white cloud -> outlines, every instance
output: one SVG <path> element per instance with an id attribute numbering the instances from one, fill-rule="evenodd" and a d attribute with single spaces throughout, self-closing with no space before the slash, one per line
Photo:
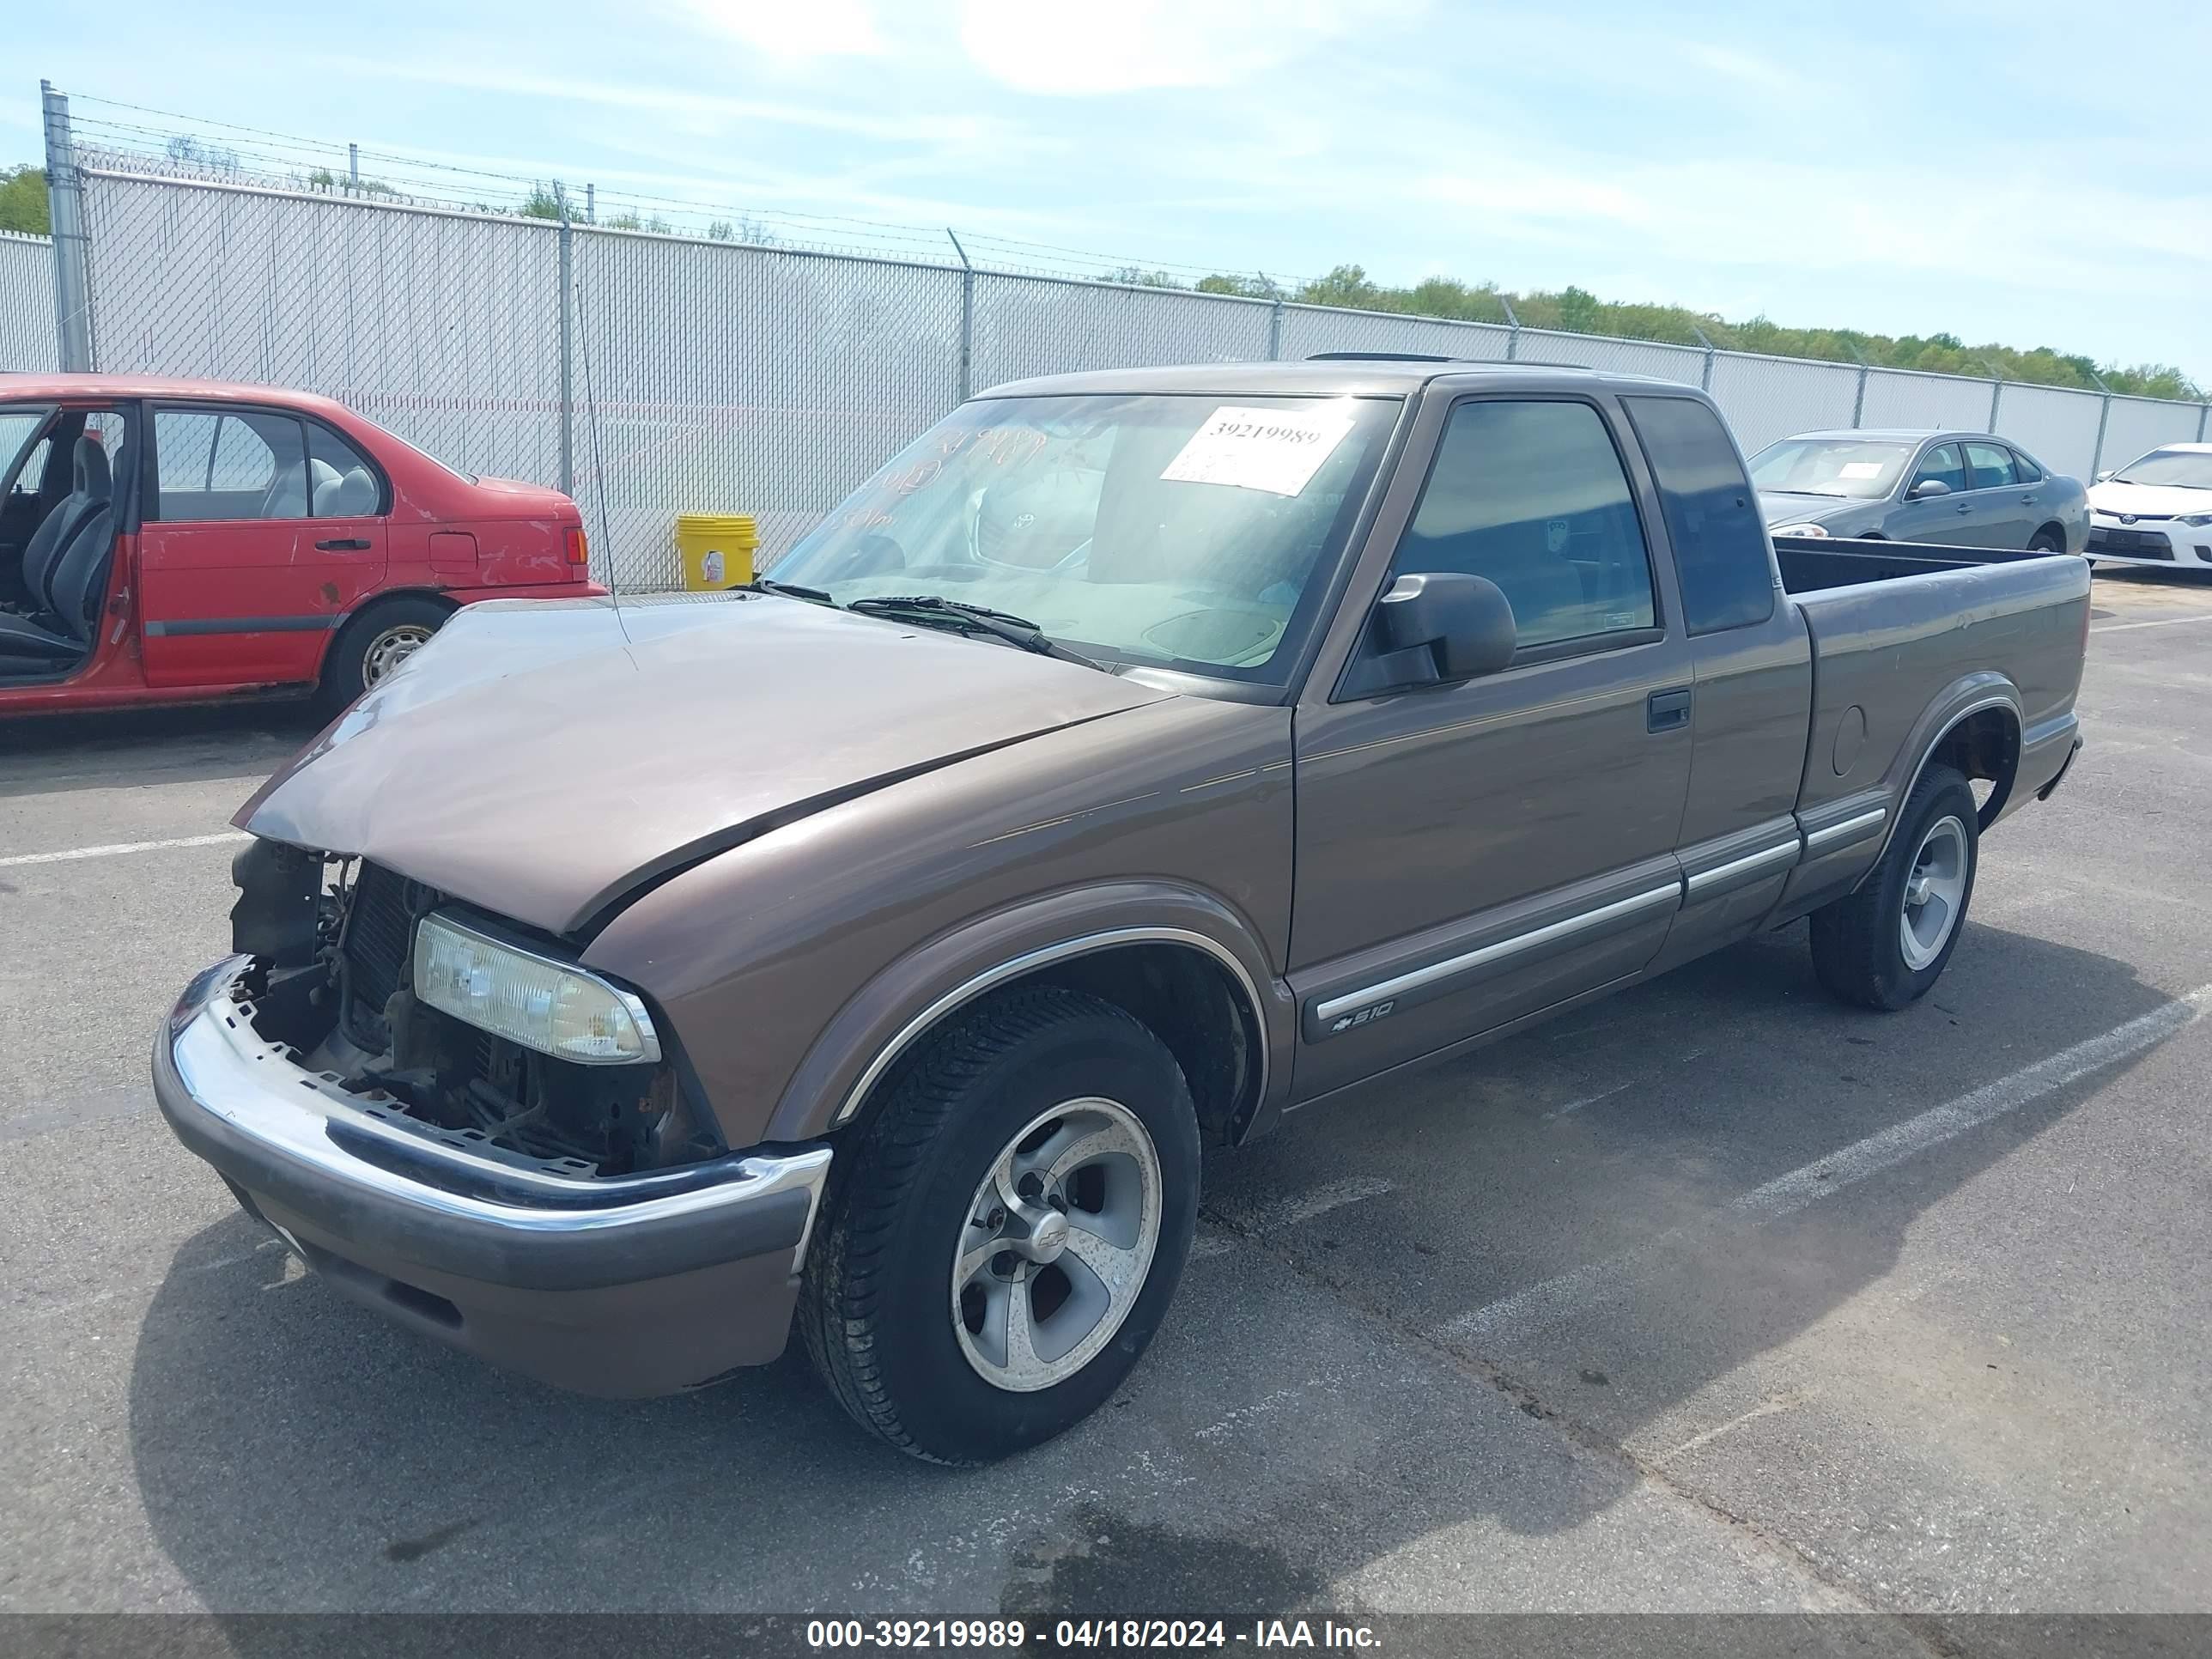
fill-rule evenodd
<path id="1" fill-rule="evenodd" d="M 1405 16 L 1419 9 L 1415 0 L 1109 0 L 1106 4 L 1061 5 L 1045 0 L 962 0 L 959 38 L 972 63 L 985 74 L 1018 91 L 1048 95 L 1092 95 L 1160 88 L 1231 86 L 1256 78 L 1328 40 L 1377 21 Z"/>
<path id="2" fill-rule="evenodd" d="M 787 60 L 838 56 L 877 55 L 886 48 L 866 0 L 682 0 L 683 9 L 700 22 L 770 57 Z"/>

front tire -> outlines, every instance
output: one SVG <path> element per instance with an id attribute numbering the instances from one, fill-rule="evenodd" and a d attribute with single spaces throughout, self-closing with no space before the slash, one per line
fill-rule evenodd
<path id="1" fill-rule="evenodd" d="M 908 1455 L 951 1465 L 985 1463 L 1052 1438 L 1098 1408 L 1128 1375 L 1160 1323 L 1188 1257 L 1197 1217 L 1200 1152 L 1195 1112 L 1180 1066 L 1157 1036 L 1117 1006 L 1066 989 L 1039 987 L 994 998 L 955 1018 L 897 1073 L 889 1097 L 836 1176 L 800 1294 L 797 1322 L 813 1364 L 850 1416 Z"/>
<path id="2" fill-rule="evenodd" d="M 1978 806 L 1966 776 L 1946 764 L 1926 767 L 1905 802 L 1894 835 L 1877 866 L 1856 890 L 1812 913 L 1811 939 L 1815 975 L 1826 990 L 1848 1004 L 1887 1011 L 1901 1009 L 1924 994 L 1939 978 L 1960 940 L 1978 865 Z"/>

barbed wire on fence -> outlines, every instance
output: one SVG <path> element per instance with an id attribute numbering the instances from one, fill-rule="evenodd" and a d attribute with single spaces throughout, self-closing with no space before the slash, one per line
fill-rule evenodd
<path id="1" fill-rule="evenodd" d="M 154 107 L 76 94 L 76 101 L 186 126 L 73 113 L 72 125 L 87 165 L 200 180 L 317 192 L 414 205 L 558 219 L 560 177 L 551 171 L 514 171 L 196 118 Z M 738 205 L 702 194 L 680 195 L 619 173 L 605 183 L 566 180 L 566 206 L 574 219 L 599 226 L 773 246 L 945 262 L 950 251 L 945 231 L 935 228 L 763 205 Z M 989 231 L 969 230 L 961 235 L 973 261 L 981 268 L 1085 280 L 1115 274 L 1188 288 L 1221 268 L 1079 247 Z M 1286 276 L 1285 284 L 1293 289 L 1312 279 Z"/>

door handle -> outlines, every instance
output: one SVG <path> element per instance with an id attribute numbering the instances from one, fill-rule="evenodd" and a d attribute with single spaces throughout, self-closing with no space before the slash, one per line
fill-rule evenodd
<path id="1" fill-rule="evenodd" d="M 342 538 L 319 541 L 314 544 L 319 550 L 368 550 L 372 545 L 371 540 L 364 538 Z"/>
<path id="2" fill-rule="evenodd" d="M 1686 687 L 1652 692 L 1647 699 L 1647 731 L 1656 733 L 1687 727 L 1691 720 L 1692 690 Z"/>

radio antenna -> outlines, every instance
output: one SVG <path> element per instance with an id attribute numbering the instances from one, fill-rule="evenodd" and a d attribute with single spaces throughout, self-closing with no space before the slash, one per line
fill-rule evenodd
<path id="1" fill-rule="evenodd" d="M 586 400 L 592 457 L 592 471 L 597 488 L 599 512 L 602 528 L 601 544 L 606 550 L 607 580 L 612 610 L 626 642 L 630 641 L 619 600 L 619 584 L 606 505 L 607 487 L 592 373 L 588 328 L 583 311 L 583 289 L 580 276 L 574 280 L 574 307 L 583 366 Z"/>

